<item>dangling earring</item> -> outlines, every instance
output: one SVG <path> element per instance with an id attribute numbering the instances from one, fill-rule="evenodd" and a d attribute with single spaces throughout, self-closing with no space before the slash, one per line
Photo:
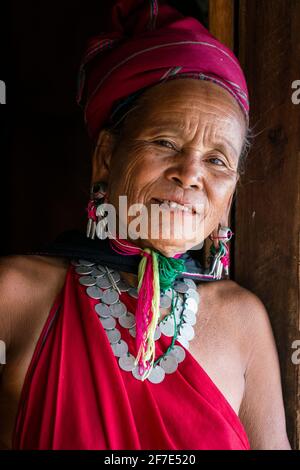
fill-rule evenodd
<path id="1" fill-rule="evenodd" d="M 90 193 L 90 200 L 87 207 L 88 217 L 88 221 L 86 234 L 88 238 L 94 239 L 96 233 L 98 238 L 103 238 L 103 234 L 107 221 L 105 217 L 105 211 L 102 205 L 106 201 L 107 195 L 107 184 L 103 182 L 97 182 L 92 185 Z"/>
<path id="2" fill-rule="evenodd" d="M 229 227 L 221 226 L 218 230 L 218 235 L 214 236 L 212 233 L 209 237 L 213 242 L 210 248 L 210 256 L 209 258 L 211 262 L 210 269 L 210 274 L 216 279 L 222 279 L 223 269 L 227 277 L 229 273 L 230 257 L 229 248 L 227 242 L 233 237 L 233 233 Z M 213 240 L 218 240 L 217 247 L 216 247 Z"/>

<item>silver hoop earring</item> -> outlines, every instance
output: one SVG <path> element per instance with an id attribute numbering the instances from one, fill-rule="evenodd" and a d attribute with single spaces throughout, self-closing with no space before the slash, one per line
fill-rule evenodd
<path id="1" fill-rule="evenodd" d="M 218 248 L 215 247 L 213 242 L 210 248 L 210 258 L 209 256 L 210 264 L 210 274 L 216 279 L 222 279 L 223 271 L 227 277 L 229 273 L 230 259 L 230 251 L 227 242 L 232 238 L 233 234 L 232 230 L 229 227 L 221 226 L 218 231 L 218 235 L 214 238 L 211 234 L 209 237 L 212 241 L 216 239 L 219 240 Z"/>
<path id="2" fill-rule="evenodd" d="M 94 239 L 96 234 L 98 238 L 102 238 L 101 235 L 104 231 L 106 225 L 105 218 L 105 210 L 101 207 L 106 200 L 107 192 L 107 184 L 103 182 L 96 182 L 91 186 L 90 195 L 90 199 L 88 205 L 86 209 L 88 213 L 88 219 L 86 235 L 89 238 Z"/>

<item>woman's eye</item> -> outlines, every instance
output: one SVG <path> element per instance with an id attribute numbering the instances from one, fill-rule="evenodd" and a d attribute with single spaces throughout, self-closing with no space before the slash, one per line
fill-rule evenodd
<path id="1" fill-rule="evenodd" d="M 219 166 L 225 166 L 224 162 L 220 159 L 215 157 L 214 158 L 210 158 L 209 161 L 215 161 L 220 162 L 216 164 Z"/>
<path id="2" fill-rule="evenodd" d="M 175 149 L 174 145 L 169 141 L 162 139 L 160 140 L 156 140 L 155 143 L 161 146 L 163 146 L 171 149 Z"/>

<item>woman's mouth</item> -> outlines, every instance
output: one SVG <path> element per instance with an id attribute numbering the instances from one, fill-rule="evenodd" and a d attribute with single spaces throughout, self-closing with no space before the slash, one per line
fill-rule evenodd
<path id="1" fill-rule="evenodd" d="M 172 200 L 153 198 L 151 200 L 151 204 L 157 204 L 161 207 L 159 208 L 165 209 L 171 211 L 180 211 L 184 212 L 188 214 L 192 214 L 192 215 L 197 213 L 195 209 L 192 205 L 193 204 L 181 204 Z"/>

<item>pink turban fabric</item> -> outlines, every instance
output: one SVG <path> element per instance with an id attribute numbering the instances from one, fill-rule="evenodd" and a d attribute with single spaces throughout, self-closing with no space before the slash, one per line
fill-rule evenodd
<path id="1" fill-rule="evenodd" d="M 231 50 L 214 38 L 200 22 L 194 18 L 184 16 L 165 2 L 153 0 L 112 0 L 111 25 L 112 32 L 101 34 L 91 39 L 81 65 L 79 78 L 78 103 L 84 107 L 85 119 L 90 136 L 95 140 L 100 130 L 108 121 L 112 111 L 120 102 L 138 91 L 170 79 L 188 77 L 212 81 L 226 89 L 237 101 L 243 110 L 248 122 L 249 104 L 247 86 L 243 72 L 237 59 Z"/>

